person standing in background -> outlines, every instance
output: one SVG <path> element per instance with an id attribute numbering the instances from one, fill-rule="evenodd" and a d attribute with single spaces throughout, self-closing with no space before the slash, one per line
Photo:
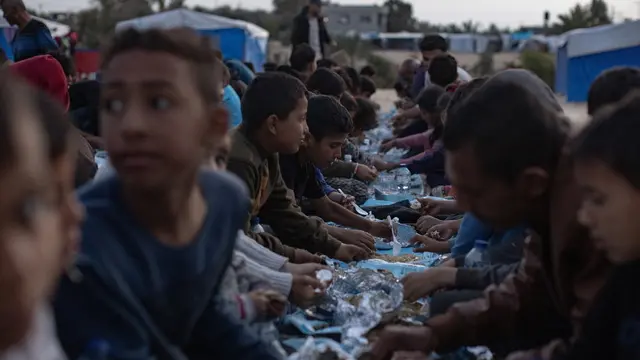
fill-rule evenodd
<path id="1" fill-rule="evenodd" d="M 3 12 L 5 18 L 10 25 L 18 27 L 18 31 L 11 42 L 11 47 L 15 62 L 30 58 L 39 55 L 43 55 L 58 50 L 58 46 L 46 25 L 42 22 L 34 18 L 27 12 L 25 4 L 22 0 L 0 0 L 0 6 Z"/>
<path id="2" fill-rule="evenodd" d="M 325 45 L 332 44 L 332 40 L 327 31 L 325 26 L 324 19 L 321 15 L 321 10 L 322 4 L 321 0 L 309 0 L 309 4 L 303 8 L 301 12 L 293 19 L 293 28 L 291 38 L 291 44 L 293 48 L 303 43 L 309 44 L 314 50 L 316 54 L 316 59 L 321 59 L 325 57 Z"/>

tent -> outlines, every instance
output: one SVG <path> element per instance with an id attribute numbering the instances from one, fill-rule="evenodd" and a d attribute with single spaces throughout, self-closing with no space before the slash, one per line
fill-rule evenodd
<path id="1" fill-rule="evenodd" d="M 566 95 L 568 102 L 583 102 L 587 100 L 588 89 L 595 78 L 604 70 L 617 66 L 640 66 L 640 20 L 591 28 L 574 30 L 563 35 L 564 40 L 558 50 L 557 54 L 556 91 Z"/>
<path id="2" fill-rule="evenodd" d="M 17 28 L 12 26 L 8 24 L 4 17 L 0 17 L 0 28 L 2 31 L 2 36 L 0 36 L 0 46 L 10 58 L 13 58 L 10 43 L 17 31 Z M 49 20 L 33 16 L 33 18 L 38 20 L 42 22 L 47 26 L 51 33 L 52 37 L 61 37 L 67 35 L 70 31 L 70 27 L 64 24 Z"/>
<path id="3" fill-rule="evenodd" d="M 196 30 L 203 34 L 212 38 L 215 44 L 220 50 L 225 58 L 232 58 L 253 63 L 256 71 L 262 71 L 262 67 L 267 58 L 267 46 L 269 34 L 266 30 L 251 23 L 227 18 L 215 15 L 202 13 L 186 9 L 178 9 L 120 22 L 116 26 L 116 32 L 128 28 L 146 29 L 153 28 L 163 28 L 188 27 Z"/>

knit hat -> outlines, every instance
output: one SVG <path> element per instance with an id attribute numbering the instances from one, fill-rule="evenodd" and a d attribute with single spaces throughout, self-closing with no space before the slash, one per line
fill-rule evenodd
<path id="1" fill-rule="evenodd" d="M 49 55 L 40 55 L 14 63 L 10 69 L 37 88 L 45 92 L 61 103 L 67 110 L 69 105 L 68 82 L 61 65 L 56 59 Z"/>

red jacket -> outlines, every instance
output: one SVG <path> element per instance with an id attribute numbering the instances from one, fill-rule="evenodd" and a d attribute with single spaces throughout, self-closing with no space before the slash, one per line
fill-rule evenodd
<path id="1" fill-rule="evenodd" d="M 17 62 L 10 68 L 37 88 L 44 91 L 50 95 L 55 99 L 61 102 L 67 110 L 69 105 L 68 83 L 62 67 L 56 59 L 49 55 L 41 55 Z"/>

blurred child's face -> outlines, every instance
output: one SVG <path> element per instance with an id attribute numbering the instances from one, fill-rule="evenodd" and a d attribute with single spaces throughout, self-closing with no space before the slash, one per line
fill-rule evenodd
<path id="1" fill-rule="evenodd" d="M 319 141 L 315 140 L 313 136 L 310 136 L 307 147 L 307 154 L 316 167 L 323 169 L 331 165 L 331 163 L 341 156 L 342 146 L 346 140 L 348 134 L 341 134 L 337 135 L 327 136 Z"/>
<path id="2" fill-rule="evenodd" d="M 83 219 L 84 209 L 82 205 L 78 200 L 75 191 L 74 183 L 77 152 L 69 150 L 66 154 L 53 162 L 53 178 L 57 191 L 57 197 L 62 224 L 63 238 L 63 244 L 60 268 L 63 269 L 71 264 L 79 246 L 80 234 L 80 223 Z M 70 149 L 74 148 L 70 146 Z"/>
<path id="3" fill-rule="evenodd" d="M 267 122 L 267 127 L 273 138 L 277 148 L 277 152 L 285 154 L 292 154 L 298 152 L 301 144 L 305 141 L 305 135 L 308 131 L 306 120 L 307 107 L 308 103 L 307 99 L 304 97 L 299 100 L 295 109 L 284 119 L 279 119 L 275 116 L 271 116 Z"/>
<path id="4" fill-rule="evenodd" d="M 227 134 L 222 140 L 222 141 L 215 145 L 211 157 L 210 165 L 214 170 L 225 171 L 226 168 L 231 147 L 231 138 Z"/>
<path id="5" fill-rule="evenodd" d="M 55 205 L 54 188 L 50 181 L 51 169 L 46 159 L 44 146 L 46 142 L 33 115 L 26 112 L 23 106 L 18 121 L 14 121 L 12 138 L 16 155 L 14 162 L 0 172 L 0 186 L 3 190 L 0 197 L 0 350 L 18 342 L 26 335 L 30 327 L 35 308 L 45 301 L 50 292 L 59 271 L 61 241 L 60 219 Z"/>
<path id="6" fill-rule="evenodd" d="M 640 223 L 637 218 L 640 211 L 640 190 L 631 185 L 628 181 L 602 162 L 594 160 L 592 161 L 579 161 L 575 167 L 575 174 L 576 180 L 582 192 L 582 202 L 578 214 L 578 221 L 589 229 L 591 239 L 597 247 L 605 251 L 612 262 L 619 263 L 640 259 Z"/>
<path id="7" fill-rule="evenodd" d="M 223 108 L 206 104 L 198 90 L 192 67 L 188 61 L 168 53 L 134 50 L 115 56 L 103 71 L 103 82 L 101 116 L 105 142 L 112 164 L 125 184 L 147 190 L 162 190 L 184 177 L 192 177 L 198 170 L 205 158 L 205 149 L 210 148 L 210 143 L 217 143 L 226 133 L 228 127 L 227 114 Z"/>

